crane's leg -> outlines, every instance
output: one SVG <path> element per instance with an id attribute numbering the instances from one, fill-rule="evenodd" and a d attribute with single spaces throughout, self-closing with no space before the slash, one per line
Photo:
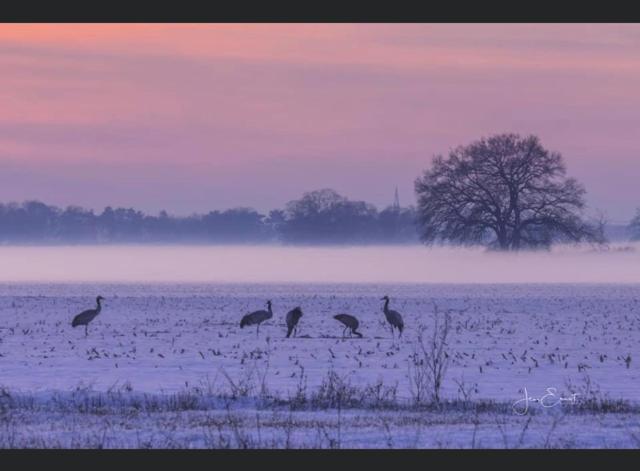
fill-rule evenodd
<path id="1" fill-rule="evenodd" d="M 259 337 L 259 329 L 260 325 L 258 322 L 257 327 L 257 337 Z"/>
<path id="2" fill-rule="evenodd" d="M 88 335 L 88 324 L 86 324 L 85 327 L 85 337 L 89 336 Z"/>
<path id="3" fill-rule="evenodd" d="M 346 327 L 343 329 L 342 338 L 344 339 L 346 335 L 346 331 L 348 327 Z"/>

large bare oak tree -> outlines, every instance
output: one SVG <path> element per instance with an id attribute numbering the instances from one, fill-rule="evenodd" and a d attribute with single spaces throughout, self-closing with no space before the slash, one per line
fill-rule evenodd
<path id="1" fill-rule="evenodd" d="M 602 239 L 601 229 L 586 222 L 582 216 L 585 190 L 575 179 L 566 177 L 566 170 L 561 155 L 544 149 L 536 136 L 521 137 L 515 134 L 501 134 L 453 149 L 447 158 L 440 156 L 434 157 L 432 167 L 416 180 L 415 187 L 418 199 L 418 221 L 421 238 L 424 243 L 445 242 L 466 245 L 484 245 L 503 250 L 517 250 L 524 248 L 548 247 L 555 241 L 598 241 Z"/>

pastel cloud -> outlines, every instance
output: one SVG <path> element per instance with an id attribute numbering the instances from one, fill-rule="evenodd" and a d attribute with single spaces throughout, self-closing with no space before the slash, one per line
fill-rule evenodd
<path id="1" fill-rule="evenodd" d="M 163 208 L 181 213 L 235 205 L 248 205 L 263 209 L 279 206 L 305 189 L 332 186 L 350 196 L 387 204 L 397 183 L 406 202 L 410 202 L 413 180 L 435 154 L 489 133 L 507 131 L 539 134 L 547 146 L 564 154 L 571 172 L 587 185 L 592 205 L 607 210 L 614 219 L 627 219 L 640 200 L 635 188 L 640 177 L 639 145 L 636 136 L 640 106 L 639 26 L 633 25 L 222 25 L 0 25 L 0 172 L 0 200 L 34 197 L 60 204 L 79 203 L 99 208 L 107 204 L 128 204 L 151 210 Z"/>

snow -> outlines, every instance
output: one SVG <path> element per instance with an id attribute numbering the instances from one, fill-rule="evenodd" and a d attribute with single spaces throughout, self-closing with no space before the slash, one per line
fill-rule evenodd
<path id="1" fill-rule="evenodd" d="M 241 446 L 231 424 L 242 428 L 251 446 L 434 447 L 470 447 L 475 429 L 475 447 L 552 446 L 638 446 L 639 417 L 634 408 L 639 401 L 640 284 L 546 284 L 274 283 L 7 283 L 0 285 L 0 384 L 10 396 L 45 404 L 41 407 L 11 406 L 5 412 L 13 432 L 0 432 L 0 446 L 102 446 L 125 447 L 157 446 L 225 446 L 221 433 L 213 424 L 218 418 L 235 446 Z M 396 389 L 400 410 L 372 409 L 282 410 L 232 401 L 233 421 L 222 402 L 213 401 L 204 409 L 149 412 L 130 414 L 116 407 L 96 415 L 62 407 L 51 398 L 81 390 L 96 394 L 142 394 L 168 398 L 177 393 L 196 390 L 214 397 L 229 397 L 230 378 L 236 387 L 247 386 L 247 396 L 293 397 L 303 381 L 309 394 L 318 389 L 331 370 L 359 389 L 378 382 Z M 463 399 L 458 384 L 476 385 L 472 402 L 493 401 L 505 405 L 502 412 L 487 412 L 476 417 L 467 411 L 413 411 L 408 369 L 420 325 L 432 332 L 435 305 L 440 311 L 451 310 L 452 324 L 447 350 L 451 357 L 441 396 L 448 400 Z M 532 403 L 528 416 L 516 416 L 507 406 L 522 397 L 524 387 L 532 397 L 539 397 L 552 387 L 565 396 L 573 390 L 587 396 L 626 401 L 634 407 L 628 411 L 609 413 L 592 411 L 572 412 L 572 405 L 546 409 Z M 98 293 L 106 298 L 102 312 L 90 326 L 87 339 L 82 328 L 71 329 L 70 321 L 77 312 L 93 307 Z M 244 313 L 263 308 L 267 299 L 273 300 L 274 317 L 261 326 L 259 338 L 254 327 L 240 329 L 239 322 Z M 402 313 L 406 327 L 403 338 L 393 340 L 382 310 L 382 295 L 391 296 L 390 307 Z M 342 326 L 331 317 L 342 311 L 359 317 L 363 339 L 341 338 Z M 299 304 L 304 311 L 296 338 L 286 339 L 285 313 Z M 553 423 L 560 408 L 567 414 L 558 425 Z M 524 439 L 519 438 L 528 418 L 532 417 Z M 340 419 L 340 440 L 335 439 Z"/>
<path id="2" fill-rule="evenodd" d="M 640 439 L 640 422 L 637 414 L 584 414 L 565 416 L 555 414 L 541 414 L 524 417 L 491 413 L 470 414 L 450 411 L 446 413 L 373 410 L 310 411 L 260 410 L 245 408 L 175 411 L 151 411 L 111 408 L 94 413 L 84 411 L 54 408 L 45 410 L 18 409 L 13 411 L 0 428 L 0 447 L 127 448 L 217 448 L 234 447 L 257 448 L 547 448 L 620 448 L 637 447 Z"/>

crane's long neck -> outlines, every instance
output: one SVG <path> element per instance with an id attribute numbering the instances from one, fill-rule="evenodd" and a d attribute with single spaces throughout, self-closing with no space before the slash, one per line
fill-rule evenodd
<path id="1" fill-rule="evenodd" d="M 269 317 L 272 317 L 273 315 L 271 303 L 268 303 L 268 309 Z"/>
<path id="2" fill-rule="evenodd" d="M 384 305 L 383 311 L 386 313 L 388 312 L 389 299 L 386 299 Z"/>
<path id="3" fill-rule="evenodd" d="M 99 299 L 97 299 L 96 315 L 97 314 L 99 314 L 101 310 L 101 300 Z"/>

